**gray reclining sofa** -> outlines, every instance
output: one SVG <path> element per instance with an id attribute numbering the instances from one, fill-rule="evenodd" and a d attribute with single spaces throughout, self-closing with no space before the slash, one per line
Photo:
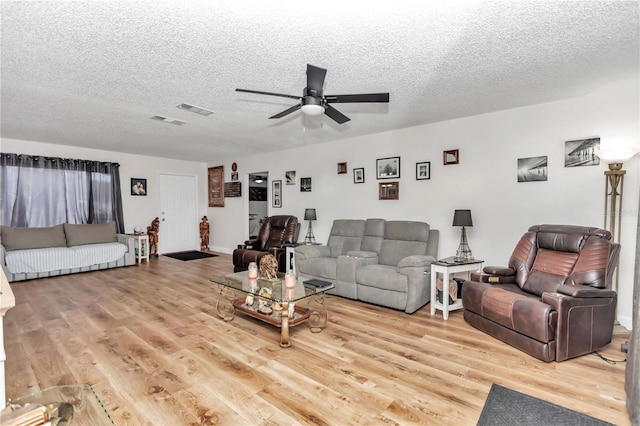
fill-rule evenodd
<path id="1" fill-rule="evenodd" d="M 412 313 L 429 302 L 430 294 L 430 267 L 437 257 L 439 231 L 431 229 L 428 223 L 409 221 L 389 221 L 382 219 L 339 219 L 334 222 L 326 245 L 307 245 L 295 247 L 295 262 L 297 273 L 310 277 L 332 282 L 336 287 L 327 293 L 358 300 Z"/>

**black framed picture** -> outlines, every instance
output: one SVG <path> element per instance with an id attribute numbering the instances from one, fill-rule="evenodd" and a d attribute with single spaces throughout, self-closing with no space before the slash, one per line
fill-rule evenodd
<path id="1" fill-rule="evenodd" d="M 364 183 L 365 181 L 364 168 L 354 168 L 353 171 L 354 184 Z"/>
<path id="2" fill-rule="evenodd" d="M 147 194 L 147 179 L 139 178 L 131 178 L 131 195 L 134 196 L 146 196 Z"/>
<path id="3" fill-rule="evenodd" d="M 302 177 L 304 178 L 300 178 L 300 192 L 311 192 L 312 188 L 312 178 L 310 177 Z"/>
<path id="4" fill-rule="evenodd" d="M 416 180 L 426 180 L 430 179 L 430 162 L 419 162 L 421 163 L 416 163 Z"/>
<path id="5" fill-rule="evenodd" d="M 391 179 L 400 177 L 400 157 L 387 157 L 389 158 L 376 159 L 376 179 Z"/>

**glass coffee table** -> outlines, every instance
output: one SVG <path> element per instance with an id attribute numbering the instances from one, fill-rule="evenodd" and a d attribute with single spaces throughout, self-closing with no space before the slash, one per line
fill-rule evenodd
<path id="1" fill-rule="evenodd" d="M 295 285 L 287 288 L 284 283 L 284 278 L 271 280 L 260 278 L 249 278 L 247 270 L 222 277 L 211 278 L 211 282 L 219 286 L 221 295 L 217 302 L 216 309 L 219 316 L 226 321 L 232 321 L 236 311 L 270 324 L 281 328 L 281 334 L 280 347 L 290 347 L 289 328 L 307 321 L 312 332 L 318 333 L 325 327 L 328 319 L 328 313 L 324 306 L 324 293 L 328 290 L 333 289 L 334 285 L 330 283 L 316 287 L 304 284 L 309 278 L 301 275 L 295 281 Z M 306 307 L 299 304 L 304 301 L 308 302 Z"/>

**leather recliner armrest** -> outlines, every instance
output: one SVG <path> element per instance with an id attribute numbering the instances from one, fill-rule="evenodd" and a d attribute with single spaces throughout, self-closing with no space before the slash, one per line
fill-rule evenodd
<path id="1" fill-rule="evenodd" d="M 612 290 L 604 289 L 599 289 L 587 286 L 581 285 L 571 285 L 565 284 L 560 286 L 556 290 L 556 292 L 561 294 L 570 296 L 578 298 L 611 298 L 616 296 L 616 292 Z"/>
<path id="2" fill-rule="evenodd" d="M 483 268 L 483 272 L 484 272 L 491 275 L 504 276 L 515 276 L 517 272 L 513 269 L 507 267 L 493 266 L 487 266 Z"/>

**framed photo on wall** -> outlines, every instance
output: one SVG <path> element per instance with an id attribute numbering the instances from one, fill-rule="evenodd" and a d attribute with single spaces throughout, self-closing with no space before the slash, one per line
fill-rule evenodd
<path id="1" fill-rule="evenodd" d="M 426 180 L 430 179 L 430 162 L 419 162 L 421 163 L 416 163 L 416 180 Z"/>
<path id="2" fill-rule="evenodd" d="M 364 183 L 365 182 L 364 169 L 365 168 L 354 168 L 353 170 L 354 184 Z"/>
<path id="3" fill-rule="evenodd" d="M 272 183 L 272 207 L 277 208 L 281 208 L 282 206 L 282 181 L 280 180 L 274 180 Z"/>
<path id="4" fill-rule="evenodd" d="M 347 163 L 345 162 L 340 162 L 342 163 L 337 163 L 337 174 L 346 174 L 347 172 Z"/>
<path id="5" fill-rule="evenodd" d="M 311 192 L 312 188 L 312 178 L 310 177 L 302 177 L 304 178 L 300 178 L 300 192 Z"/>
<path id="6" fill-rule="evenodd" d="M 147 194 L 147 179 L 139 178 L 131 178 L 131 195 L 134 196 L 146 196 Z"/>
<path id="7" fill-rule="evenodd" d="M 376 175 L 377 179 L 391 179 L 400 177 L 400 157 L 387 157 L 389 158 L 376 159 Z"/>
<path id="8" fill-rule="evenodd" d="M 459 151 L 460 150 L 457 149 L 453 150 L 447 150 L 443 151 L 443 163 L 444 165 L 448 165 L 459 164 Z"/>
<path id="9" fill-rule="evenodd" d="M 600 158 L 594 154 L 600 149 L 600 137 L 595 138 L 567 141 L 565 143 L 565 167 L 575 167 L 599 165 L 600 163 Z"/>
<path id="10" fill-rule="evenodd" d="M 537 157 L 519 158 L 517 161 L 517 176 L 518 182 L 547 181 L 548 169 L 548 156 L 539 156 Z"/>
<path id="11" fill-rule="evenodd" d="M 286 185 L 295 185 L 296 183 L 296 171 L 285 171 L 285 179 Z"/>
<path id="12" fill-rule="evenodd" d="M 380 182 L 379 185 L 379 200 L 399 200 L 399 182 Z"/>
<path id="13" fill-rule="evenodd" d="M 209 207 L 224 207 L 224 166 L 217 166 L 215 167 L 210 167 L 208 170 L 208 203 Z"/>

